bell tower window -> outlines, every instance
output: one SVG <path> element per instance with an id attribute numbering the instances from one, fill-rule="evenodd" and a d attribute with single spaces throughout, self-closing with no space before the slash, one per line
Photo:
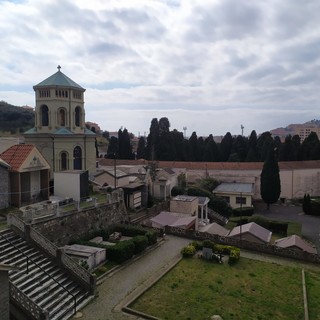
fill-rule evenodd
<path id="1" fill-rule="evenodd" d="M 66 124 L 66 111 L 64 109 L 60 109 L 59 112 L 59 125 L 61 126 L 65 126 Z"/>
<path id="2" fill-rule="evenodd" d="M 60 156 L 60 171 L 63 171 L 68 169 L 68 157 L 67 152 L 62 152 Z"/>
<path id="3" fill-rule="evenodd" d="M 75 109 L 75 126 L 80 127 L 81 121 L 81 109 L 78 105 Z"/>
<path id="4" fill-rule="evenodd" d="M 41 125 L 44 126 L 48 126 L 49 124 L 49 111 L 47 106 L 46 105 L 42 105 L 40 110 L 41 114 Z"/>
<path id="5" fill-rule="evenodd" d="M 82 151 L 80 147 L 78 146 L 76 147 L 75 147 L 73 152 L 74 162 L 74 170 L 82 170 Z"/>

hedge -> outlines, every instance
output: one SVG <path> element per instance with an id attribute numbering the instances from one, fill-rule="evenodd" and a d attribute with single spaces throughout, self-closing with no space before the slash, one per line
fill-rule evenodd
<path id="1" fill-rule="evenodd" d="M 107 246 L 106 251 L 107 259 L 109 259 L 118 263 L 121 263 L 131 258 L 134 254 L 135 249 L 135 245 L 132 239 L 131 240 L 127 240 L 118 242 L 116 245 L 111 246 Z"/>
<path id="2" fill-rule="evenodd" d="M 132 240 L 134 244 L 135 248 L 134 249 L 134 253 L 137 254 L 141 252 L 147 248 L 148 244 L 148 239 L 147 237 L 142 235 L 137 235 L 139 236 L 135 236 Z"/>
<path id="3" fill-rule="evenodd" d="M 254 213 L 254 208 L 252 207 L 244 207 L 240 208 L 237 208 L 233 209 L 233 216 L 237 217 L 242 216 L 252 216 Z"/>

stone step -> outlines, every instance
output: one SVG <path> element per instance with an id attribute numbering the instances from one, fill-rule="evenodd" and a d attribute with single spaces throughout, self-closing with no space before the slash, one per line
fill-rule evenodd
<path id="1" fill-rule="evenodd" d="M 20 278 L 25 277 L 30 277 L 34 275 L 37 271 L 38 267 L 29 259 L 28 265 L 29 263 L 28 270 L 27 267 L 27 259 L 22 259 L 18 266 L 19 270 L 18 271 L 14 270 L 9 272 L 9 276 L 10 280 L 14 282 L 15 281 Z M 53 263 L 49 260 L 47 261 L 42 261 L 41 266 L 43 268 L 49 268 L 52 264 Z M 39 261 L 40 260 L 36 258 L 40 256 L 36 254 L 30 258 L 32 258 L 32 259 L 38 263 Z"/>
<path id="2" fill-rule="evenodd" d="M 17 286 L 20 286 L 23 282 L 28 281 L 28 279 L 36 274 L 40 276 L 43 272 L 40 268 L 33 263 L 31 262 L 29 262 L 29 272 L 27 272 L 26 261 L 25 264 L 25 268 L 19 271 L 19 275 L 16 275 L 13 280 L 10 276 L 10 280 Z M 47 261 L 46 258 L 40 257 L 42 259 L 34 259 L 38 264 L 42 265 L 46 264 L 47 267 L 51 262 L 52 261 Z"/>
<path id="3" fill-rule="evenodd" d="M 74 296 L 76 300 L 77 310 L 92 297 L 89 297 L 89 292 L 80 285 L 63 269 L 59 268 L 51 258 L 37 248 L 30 245 L 11 230 L 8 229 L 0 231 L 0 262 L 15 265 L 20 269 L 9 271 L 9 280 L 22 292 L 43 309 L 49 311 L 49 320 L 66 320 L 71 318 L 74 314 Z M 10 242 L 2 238 L 8 238 Z M 28 274 L 27 271 L 27 263 L 28 265 Z"/>
<path id="4" fill-rule="evenodd" d="M 65 297 L 61 305 L 57 306 L 53 309 L 49 309 L 49 316 L 50 320 L 64 320 L 69 319 L 73 314 L 74 316 L 74 303 L 73 299 L 69 299 L 68 297 Z M 89 297 L 87 293 L 83 291 L 83 292 L 78 293 L 76 298 L 77 300 L 77 304 L 76 311 L 79 310 L 82 303 L 85 299 Z"/>
<path id="5" fill-rule="evenodd" d="M 2 257 L 0 257 L 0 261 L 3 263 L 5 263 L 17 265 L 22 261 L 28 257 L 30 257 L 30 258 L 36 254 L 38 254 L 38 252 L 34 249 L 30 247 L 27 246 L 21 250 L 20 251 L 13 247 L 10 253 L 8 253 Z"/>
<path id="6" fill-rule="evenodd" d="M 62 271 L 57 268 L 54 268 L 47 271 L 48 274 L 44 273 L 43 271 L 33 275 L 34 276 L 28 279 L 23 284 L 19 285 L 19 289 L 21 290 L 31 298 L 34 296 L 36 296 L 38 292 L 39 292 L 50 285 L 50 284 L 54 282 L 55 281 L 50 278 L 51 275 L 55 280 L 59 281 L 62 277 L 66 277 L 65 276 Z M 49 273 L 50 275 L 49 277 L 48 275 Z"/>
<path id="7" fill-rule="evenodd" d="M 14 248 L 14 246 L 18 246 L 22 244 L 26 244 L 26 242 L 22 239 L 18 237 L 11 237 L 7 238 L 7 236 L 4 240 L 4 238 L 0 238 L 1 243 L 0 244 L 1 252 L 3 252 L 9 250 L 7 249 Z"/>
<path id="8" fill-rule="evenodd" d="M 42 295 L 39 294 L 38 298 L 33 300 L 44 309 L 48 310 L 53 309 L 56 304 L 61 304 L 61 302 L 65 296 L 69 296 L 69 299 L 73 299 L 72 295 L 69 294 L 69 292 L 75 296 L 76 291 L 80 292 L 81 290 L 77 288 L 77 285 L 69 278 L 70 279 L 67 278 L 59 284 L 63 285 L 63 287 L 62 287 L 56 283 L 52 284 L 52 285 L 49 290 L 46 291 L 42 293 Z"/>

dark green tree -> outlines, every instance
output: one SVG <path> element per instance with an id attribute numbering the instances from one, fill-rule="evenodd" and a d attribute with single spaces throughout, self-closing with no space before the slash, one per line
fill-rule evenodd
<path id="1" fill-rule="evenodd" d="M 296 159 L 296 155 L 294 143 L 293 143 L 291 135 L 287 135 L 289 136 L 286 136 L 285 141 L 281 146 L 279 154 L 279 161 L 295 161 Z"/>
<path id="2" fill-rule="evenodd" d="M 270 146 L 273 141 L 271 133 L 267 131 L 268 132 L 263 132 L 259 137 L 257 141 L 257 149 L 258 153 L 259 161 L 265 161 L 267 157 Z"/>
<path id="3" fill-rule="evenodd" d="M 221 141 L 220 145 L 220 149 L 221 161 L 225 162 L 226 160 L 227 162 L 230 156 L 233 142 L 233 139 L 230 132 L 227 132 L 226 134 Z"/>
<path id="4" fill-rule="evenodd" d="M 309 194 L 305 194 L 303 200 L 303 205 L 302 203 L 303 211 L 304 213 L 310 215 L 311 213 L 311 198 Z"/>
<path id="5" fill-rule="evenodd" d="M 132 159 L 133 157 L 132 152 L 132 148 L 129 134 L 126 128 L 122 131 L 121 128 L 118 132 L 118 159 Z"/>
<path id="6" fill-rule="evenodd" d="M 230 159 L 231 155 L 233 155 L 232 158 L 242 162 L 245 161 L 247 154 L 247 139 L 244 137 L 240 135 L 238 135 L 233 141 L 231 152 L 228 161 L 236 161 Z M 234 155 L 237 154 L 237 156 Z"/>
<path id="7" fill-rule="evenodd" d="M 196 132 L 193 132 L 191 136 L 188 141 L 188 153 L 187 157 L 188 157 L 187 161 L 197 161 L 197 158 L 199 153 L 198 138 Z"/>
<path id="8" fill-rule="evenodd" d="M 146 159 L 146 140 L 142 135 L 139 139 L 137 149 L 137 159 Z"/>
<path id="9" fill-rule="evenodd" d="M 279 172 L 279 168 L 277 160 L 277 151 L 271 143 L 269 149 L 268 155 L 264 163 L 263 168 L 261 174 L 261 184 L 260 188 L 261 196 L 263 200 L 267 205 L 267 209 L 269 210 L 270 204 L 277 202 L 280 196 L 281 190 L 280 176 Z"/>
<path id="10" fill-rule="evenodd" d="M 185 161 L 186 157 L 186 153 L 185 146 L 187 142 L 188 141 L 184 139 L 183 133 L 178 131 L 175 128 L 174 130 L 170 132 L 171 138 L 175 152 L 175 161 Z"/>
<path id="11" fill-rule="evenodd" d="M 298 156 L 299 160 L 316 160 L 317 156 L 317 148 L 319 144 L 319 139 L 316 133 L 315 132 L 311 132 L 308 137 L 304 140 L 300 146 Z"/>
<path id="12" fill-rule="evenodd" d="M 107 153 L 107 157 L 111 159 L 117 158 L 118 152 L 118 138 L 112 136 L 109 143 Z"/>
<path id="13" fill-rule="evenodd" d="M 167 161 L 172 161 L 176 160 L 176 152 L 174 144 L 172 139 L 172 135 L 170 133 L 170 125 L 169 120 L 165 117 L 164 117 L 159 120 L 159 139 L 157 147 L 158 159 L 157 157 L 158 160 Z"/>
<path id="14" fill-rule="evenodd" d="M 246 161 L 249 162 L 254 162 L 258 161 L 257 143 L 257 135 L 255 130 L 253 130 L 250 135 L 248 142 L 248 151 L 246 157 Z"/>
<path id="15" fill-rule="evenodd" d="M 159 139 L 159 123 L 157 118 L 153 118 L 151 122 L 149 134 L 147 138 L 147 159 L 152 160 L 152 161 L 157 160 L 158 153 L 157 150 Z"/>

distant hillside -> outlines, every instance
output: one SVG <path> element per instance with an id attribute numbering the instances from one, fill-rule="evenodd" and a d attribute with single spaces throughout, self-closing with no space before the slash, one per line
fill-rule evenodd
<path id="1" fill-rule="evenodd" d="M 5 133 L 5 132 L 13 134 L 18 134 L 23 132 L 33 127 L 35 119 L 34 112 L 32 109 L 28 109 L 12 105 L 4 101 L 0 101 L 0 133 Z"/>

